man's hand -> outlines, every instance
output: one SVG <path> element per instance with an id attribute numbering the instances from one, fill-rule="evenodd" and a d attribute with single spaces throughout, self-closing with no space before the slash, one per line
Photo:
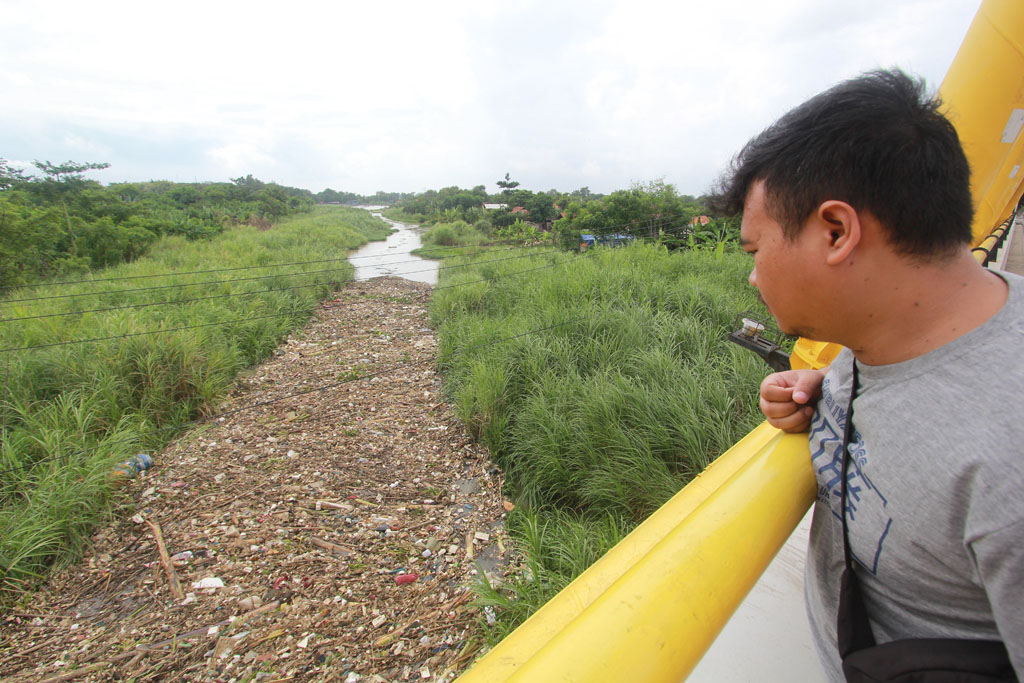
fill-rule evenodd
<path id="1" fill-rule="evenodd" d="M 800 369 L 775 373 L 765 378 L 760 386 L 760 408 L 771 425 L 786 432 L 794 433 L 808 430 L 814 411 L 814 404 L 821 395 L 821 385 L 825 375 L 823 370 Z"/>

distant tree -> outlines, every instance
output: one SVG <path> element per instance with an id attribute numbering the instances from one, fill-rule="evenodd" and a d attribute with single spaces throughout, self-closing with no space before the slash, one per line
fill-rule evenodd
<path id="1" fill-rule="evenodd" d="M 22 169 L 11 167 L 6 159 L 0 157 L 0 190 L 4 190 L 27 180 Z"/>
<path id="2" fill-rule="evenodd" d="M 43 182 L 48 184 L 48 193 L 56 197 L 62 205 L 72 255 L 76 254 L 76 243 L 68 209 L 68 202 L 71 197 L 81 191 L 86 184 L 82 174 L 90 170 L 100 170 L 109 168 L 110 163 L 81 163 L 70 161 L 57 165 L 48 161 L 42 162 L 35 160 L 33 165 L 46 175 Z"/>
<path id="3" fill-rule="evenodd" d="M 92 170 L 102 170 L 110 167 L 110 163 L 81 163 L 70 161 L 60 164 L 53 164 L 49 161 L 41 162 L 36 160 L 32 163 L 50 179 L 67 184 L 82 180 L 82 174 L 87 171 Z"/>
<path id="4" fill-rule="evenodd" d="M 572 198 L 563 209 L 563 217 L 555 222 L 554 228 L 563 246 L 572 247 L 578 245 L 580 233 L 598 234 L 627 234 L 637 238 L 650 238 L 673 244 L 689 243 L 688 237 L 693 232 L 689 226 L 691 219 L 700 214 L 701 208 L 692 197 L 679 194 L 674 186 L 661 180 L 635 184 L 628 190 L 620 190 L 596 200 L 586 187 L 570 194 Z"/>
<path id="5" fill-rule="evenodd" d="M 250 188 L 256 190 L 263 188 L 265 184 L 256 178 L 251 173 L 243 177 L 231 178 L 231 182 L 238 186 Z"/>
<path id="6" fill-rule="evenodd" d="M 502 193 L 506 195 L 510 194 L 512 190 L 513 190 L 521 184 L 517 181 L 511 180 L 510 175 L 507 171 L 503 180 L 500 180 L 496 183 L 498 187 L 502 188 Z"/>

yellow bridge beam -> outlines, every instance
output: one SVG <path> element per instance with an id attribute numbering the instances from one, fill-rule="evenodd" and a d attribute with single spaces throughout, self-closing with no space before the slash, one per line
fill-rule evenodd
<path id="1" fill-rule="evenodd" d="M 815 488 L 805 435 L 785 435 L 764 423 L 744 438 L 477 663 L 459 679 L 464 683 L 507 681 L 679 681 L 691 671 L 810 506 Z"/>

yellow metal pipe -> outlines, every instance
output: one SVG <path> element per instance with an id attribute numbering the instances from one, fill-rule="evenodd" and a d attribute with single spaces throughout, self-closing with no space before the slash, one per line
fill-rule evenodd
<path id="1" fill-rule="evenodd" d="M 984 265 L 991 255 L 991 251 L 995 248 L 998 243 L 1010 229 L 1011 225 L 1009 219 L 996 228 L 983 240 L 976 246 L 972 248 L 972 254 L 976 261 Z"/>
<path id="2" fill-rule="evenodd" d="M 806 436 L 778 434 L 768 445 L 752 454 L 748 462 L 547 644 L 519 668 L 509 681 L 615 681 L 676 682 L 688 675 L 788 537 L 813 500 L 815 486 L 809 460 Z"/>
<path id="3" fill-rule="evenodd" d="M 770 486 L 781 500 L 781 508 L 750 507 L 748 513 L 774 529 L 769 532 L 756 531 L 758 539 L 744 538 L 740 546 L 752 555 L 735 553 L 735 548 L 718 559 L 734 556 L 730 564 L 746 564 L 748 583 L 737 589 L 731 583 L 720 590 L 732 608 L 718 614 L 720 621 L 710 634 L 708 645 L 781 546 L 810 503 L 814 488 L 805 436 L 785 436 L 764 422 L 719 458 L 699 476 L 498 645 L 459 679 L 464 683 L 521 680 L 518 671 L 539 656 L 542 649 L 549 653 L 543 657 L 571 661 L 570 669 L 599 654 L 601 649 L 567 650 L 552 655 L 551 644 L 558 639 L 573 638 L 569 633 L 579 633 L 580 626 L 592 620 L 609 634 L 622 634 L 623 621 L 606 622 L 600 611 L 590 611 L 599 602 L 604 603 L 619 592 L 627 574 L 647 571 L 671 576 L 672 592 L 693 597 L 687 586 L 696 586 L 689 578 L 696 569 L 692 563 L 674 561 L 667 565 L 663 555 L 688 537 L 691 544 L 699 537 L 714 536 L 717 523 L 708 523 L 708 512 L 696 515 L 713 498 L 741 498 L 726 505 L 739 504 L 728 514 L 744 518 L 744 505 L 765 506 L 766 474 L 736 478 L 756 461 L 761 469 L 773 461 L 778 482 Z M 647 607 L 666 599 L 676 600 L 651 587 L 635 606 L 647 618 Z M 538 672 L 531 664 L 533 680 L 588 680 Z M 687 607 L 693 614 L 721 608 L 711 601 Z M 705 645 L 686 664 L 673 663 L 670 668 L 693 667 L 703 653 Z M 716 586 L 722 579 L 721 570 L 711 570 Z M 705 564 L 715 560 L 705 551 L 700 556 Z M 704 637 L 692 632 L 685 638 L 697 642 Z M 713 509 L 724 515 L 721 501 Z M 748 524 L 746 528 L 755 529 L 759 524 Z"/>
<path id="4" fill-rule="evenodd" d="M 981 230 L 984 223 L 994 226 L 1008 219 L 1016 207 L 1024 187 L 1024 134 L 1020 134 L 1009 151 L 991 186 L 985 191 L 977 210 L 981 217 L 975 222 L 976 229 Z"/>
<path id="5" fill-rule="evenodd" d="M 992 228 L 1008 216 L 1007 197 L 1019 196 L 1020 171 L 1010 177 L 1014 166 L 1022 162 L 1021 124 L 1024 120 L 1024 89 L 1020 86 L 1024 71 L 1024 3 L 1019 0 L 984 0 L 981 5 L 939 90 L 949 117 L 957 129 L 972 170 L 972 193 L 976 214 L 972 231 L 974 236 L 972 246 L 983 240 Z"/>

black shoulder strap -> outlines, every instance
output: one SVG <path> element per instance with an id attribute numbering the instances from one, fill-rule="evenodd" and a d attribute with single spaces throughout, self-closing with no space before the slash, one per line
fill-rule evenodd
<path id="1" fill-rule="evenodd" d="M 842 446 L 840 518 L 842 522 L 845 568 L 841 577 L 839 603 L 837 618 L 837 644 L 841 658 L 845 661 L 850 654 L 876 645 L 857 575 L 854 569 L 848 534 L 847 511 L 847 473 L 850 457 L 849 452 L 850 444 L 853 439 L 853 402 L 858 390 L 859 380 L 857 363 L 854 359 L 851 392 L 846 414 L 846 421 Z"/>
<path id="2" fill-rule="evenodd" d="M 846 510 L 847 506 L 847 488 L 848 484 L 847 473 L 849 462 L 849 449 L 853 436 L 853 404 L 859 385 L 858 366 L 854 358 L 852 373 L 852 382 L 849 401 L 846 414 L 846 420 L 841 452 L 841 486 L 840 515 L 842 522 L 842 527 L 844 547 L 845 565 L 847 570 L 852 571 L 852 563 L 850 546 L 848 536 L 848 527 Z"/>

